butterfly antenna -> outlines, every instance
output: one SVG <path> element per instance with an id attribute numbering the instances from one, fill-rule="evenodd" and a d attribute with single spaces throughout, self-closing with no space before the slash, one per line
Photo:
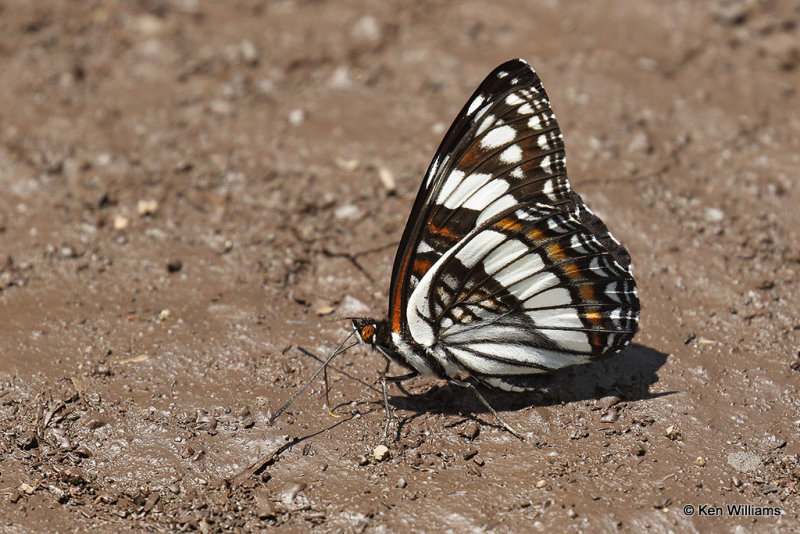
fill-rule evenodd
<path id="1" fill-rule="evenodd" d="M 320 324 L 331 323 L 349 320 L 354 320 L 363 319 L 363 317 L 352 317 L 346 316 L 344 317 L 339 317 L 326 319 L 308 320 L 303 321 L 299 320 L 287 320 L 285 324 L 294 325 L 301 325 Z"/>
<path id="2" fill-rule="evenodd" d="M 335 356 L 342 353 L 358 344 L 357 341 L 345 347 L 344 346 L 355 333 L 354 331 L 344 339 L 324 363 L 322 366 L 304 386 L 293 395 L 289 401 L 285 404 L 270 418 L 269 423 L 272 424 L 296 399 L 299 395 L 303 393 L 320 374 L 324 371 Z"/>

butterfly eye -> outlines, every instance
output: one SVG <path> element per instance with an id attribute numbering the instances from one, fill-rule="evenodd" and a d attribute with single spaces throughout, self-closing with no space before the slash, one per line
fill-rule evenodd
<path id="1" fill-rule="evenodd" d="M 374 344 L 375 325 L 366 325 L 361 328 L 360 335 L 363 341 L 366 343 Z"/>

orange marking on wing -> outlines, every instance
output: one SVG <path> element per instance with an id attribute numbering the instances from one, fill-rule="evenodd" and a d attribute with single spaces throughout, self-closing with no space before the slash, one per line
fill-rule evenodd
<path id="1" fill-rule="evenodd" d="M 413 273 L 421 277 L 425 275 L 430 268 L 431 268 L 432 264 L 430 260 L 422 259 L 415 259 L 413 267 Z"/>
<path id="2" fill-rule="evenodd" d="M 536 228 L 532 228 L 526 231 L 526 236 L 533 241 L 537 242 L 545 239 L 544 233 L 540 230 Z"/>
<path id="3" fill-rule="evenodd" d="M 547 252 L 551 259 L 555 261 L 561 261 L 567 259 L 566 254 L 563 249 L 558 243 L 553 243 L 547 246 Z"/>
<path id="4" fill-rule="evenodd" d="M 474 142 L 462 156 L 458 163 L 457 167 L 462 169 L 465 168 L 471 168 L 480 162 L 484 155 L 479 143 Z"/>
<path id="5" fill-rule="evenodd" d="M 590 311 L 585 314 L 585 316 L 593 325 L 600 326 L 602 323 L 602 316 L 599 312 L 595 311 Z"/>
<path id="6" fill-rule="evenodd" d="M 581 269 L 574 263 L 567 263 L 563 268 L 565 274 L 571 278 L 576 279 L 580 279 L 584 278 L 582 274 Z"/>
<path id="7" fill-rule="evenodd" d="M 463 236 L 452 232 L 447 226 L 438 227 L 431 221 L 428 222 L 429 231 L 434 234 L 439 235 L 454 240 L 459 240 Z"/>
<path id="8" fill-rule="evenodd" d="M 592 336 L 591 343 L 593 346 L 600 347 L 604 346 L 604 344 L 602 341 L 601 337 L 598 333 L 594 333 Z"/>
<path id="9" fill-rule="evenodd" d="M 392 311 L 392 331 L 399 334 L 401 332 L 402 318 L 402 304 L 401 300 L 403 283 L 398 283 L 393 298 L 393 303 L 394 307 Z M 398 276 L 398 280 L 403 280 L 408 266 L 412 251 L 409 249 L 404 260 Z"/>
<path id="10" fill-rule="evenodd" d="M 493 225 L 496 229 L 516 232 L 520 230 L 522 226 L 519 221 L 516 220 L 509 217 L 507 217 L 498 221 Z"/>
<path id="11" fill-rule="evenodd" d="M 585 285 L 580 288 L 582 298 L 588 301 L 592 301 L 596 299 L 595 294 L 594 287 L 590 285 Z"/>

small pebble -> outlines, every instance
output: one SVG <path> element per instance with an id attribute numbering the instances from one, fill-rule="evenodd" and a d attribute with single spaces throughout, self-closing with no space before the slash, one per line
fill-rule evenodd
<path id="1" fill-rule="evenodd" d="M 478 454 L 478 450 L 474 447 L 471 447 L 467 448 L 463 455 L 463 460 L 468 460 Z"/>
<path id="2" fill-rule="evenodd" d="M 282 495 L 282 499 L 286 502 L 293 502 L 300 492 L 304 490 L 308 485 L 304 482 L 299 482 L 299 481 L 291 484 L 283 491 Z"/>
<path id="3" fill-rule="evenodd" d="M 28 484 L 23 482 L 24 483 L 21 483 L 18 489 L 26 494 L 30 495 L 34 493 L 35 489 L 34 487 Z"/>
<path id="4" fill-rule="evenodd" d="M 155 214 L 159 206 L 158 201 L 150 199 L 143 199 L 138 201 L 137 206 L 137 212 L 140 216 L 144 216 L 151 215 Z"/>
<path id="5" fill-rule="evenodd" d="M 480 455 L 476 455 L 473 457 L 473 461 L 476 465 L 481 466 L 482 466 L 486 463 Z"/>
<path id="6" fill-rule="evenodd" d="M 399 478 L 396 484 L 396 487 L 399 488 L 405 488 L 407 485 L 407 483 L 405 479 L 401 477 L 402 478 Z"/>
<path id="7" fill-rule="evenodd" d="M 603 410 L 607 410 L 621 401 L 621 397 L 614 395 L 610 395 L 597 400 L 596 402 L 596 406 Z"/>
<path id="8" fill-rule="evenodd" d="M 613 409 L 611 409 L 600 418 L 601 422 L 614 422 L 618 420 L 619 414 L 617 410 Z"/>
<path id="9" fill-rule="evenodd" d="M 674 441 L 681 441 L 682 437 L 681 433 L 675 425 L 671 425 L 665 429 L 665 436 Z"/>
<path id="10" fill-rule="evenodd" d="M 269 493 L 267 489 L 263 487 L 259 487 L 254 491 L 255 507 L 255 513 L 261 520 L 277 516 L 273 503 L 271 501 Z"/>
<path id="11" fill-rule="evenodd" d="M 390 454 L 389 448 L 381 444 L 376 447 L 373 452 L 373 456 L 378 462 L 383 461 L 389 458 Z"/>
<path id="12" fill-rule="evenodd" d="M 365 466 L 369 464 L 369 459 L 366 455 L 362 455 L 358 457 L 357 462 L 359 466 Z"/>
<path id="13" fill-rule="evenodd" d="M 306 118 L 306 112 L 301 108 L 297 108 L 290 111 L 288 117 L 289 124 L 293 126 L 297 126 L 301 124 Z"/>
<path id="14" fill-rule="evenodd" d="M 480 425 L 474 421 L 469 421 L 464 427 L 459 434 L 468 439 L 473 440 L 479 435 L 480 431 Z"/>
<path id="15" fill-rule="evenodd" d="M 396 183 L 394 177 L 392 173 L 389 169 L 381 166 L 378 170 L 379 178 L 387 193 L 392 194 L 396 192 Z"/>
<path id="16" fill-rule="evenodd" d="M 731 481 L 734 487 L 738 488 L 742 486 L 742 482 L 738 477 L 734 476 L 735 477 L 732 477 Z"/>
<path id="17" fill-rule="evenodd" d="M 698 456 L 695 461 L 695 464 L 702 467 L 706 465 L 706 460 L 702 457 Z"/>
<path id="18" fill-rule="evenodd" d="M 535 487 L 539 489 L 543 488 L 545 487 L 547 483 L 546 480 L 542 479 L 540 479 L 540 480 L 536 482 Z"/>
<path id="19" fill-rule="evenodd" d="M 166 268 L 167 266 L 167 271 L 170 273 L 174 273 L 179 272 L 182 268 L 182 261 L 178 259 L 175 259 L 168 262 Z"/>
<path id="20" fill-rule="evenodd" d="M 114 230 L 123 230 L 127 228 L 129 224 L 129 220 L 127 217 L 120 215 L 115 215 L 113 218 L 113 226 Z"/>

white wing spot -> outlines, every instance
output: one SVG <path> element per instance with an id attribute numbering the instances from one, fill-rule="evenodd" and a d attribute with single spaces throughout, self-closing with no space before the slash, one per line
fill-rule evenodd
<path id="1" fill-rule="evenodd" d="M 503 195 L 510 186 L 507 181 L 500 179 L 490 181 L 484 185 L 471 196 L 463 205 L 466 208 L 479 211 L 483 210 L 490 204 Z"/>
<path id="2" fill-rule="evenodd" d="M 480 214 L 476 221 L 476 225 L 479 225 L 498 214 L 511 208 L 517 205 L 517 201 L 513 195 L 505 195 L 491 202 Z"/>
<path id="3" fill-rule="evenodd" d="M 472 200 L 474 198 L 473 193 L 482 187 L 493 177 L 489 174 L 475 173 L 461 179 L 459 183 L 448 197 L 444 200 L 444 206 L 450 209 L 454 209 L 462 205 L 468 197 Z M 458 171 L 463 177 L 463 172 Z M 497 194 L 502 194 L 505 189 Z M 488 199 L 487 203 L 493 199 Z M 505 187 L 507 190 L 507 183 Z"/>
<path id="4" fill-rule="evenodd" d="M 548 174 L 552 172 L 551 165 L 552 161 L 550 156 L 549 155 L 544 158 L 540 164 L 540 168 L 546 172 Z"/>
<path id="5" fill-rule="evenodd" d="M 540 116 L 538 115 L 534 115 L 529 119 L 527 124 L 529 128 L 534 129 L 532 130 L 537 130 L 541 128 L 541 123 Z"/>
<path id="6" fill-rule="evenodd" d="M 488 115 L 481 123 L 476 132 L 476 136 L 480 135 L 490 127 L 491 127 L 495 120 L 494 115 Z"/>
<path id="7" fill-rule="evenodd" d="M 468 109 L 467 114 L 471 116 L 474 112 L 476 110 L 482 105 L 484 101 L 484 97 L 481 95 L 479 95 L 472 101 Z"/>
<path id="8" fill-rule="evenodd" d="M 530 103 L 525 103 L 517 109 L 517 113 L 521 115 L 524 115 L 529 114 L 533 112 L 533 108 L 531 107 Z"/>
<path id="9" fill-rule="evenodd" d="M 507 97 L 506 96 L 505 103 L 510 106 L 514 106 L 520 104 L 524 102 L 524 100 L 514 93 L 510 93 Z"/>
<path id="10" fill-rule="evenodd" d="M 543 192 L 548 198 L 552 200 L 556 200 L 556 195 L 555 197 L 554 191 L 553 180 L 551 179 L 546 181 L 543 188 Z"/>
<path id="11" fill-rule="evenodd" d="M 510 142 L 514 140 L 516 136 L 516 130 L 510 126 L 506 125 L 497 128 L 489 132 L 480 142 L 481 147 L 488 149 L 494 149 Z"/>
<path id="12" fill-rule="evenodd" d="M 548 150 L 550 148 L 548 142 L 547 137 L 544 133 L 537 138 L 537 144 L 540 148 L 544 150 Z"/>
<path id="13" fill-rule="evenodd" d="M 561 287 L 556 287 L 545 291 L 535 295 L 526 300 L 525 305 L 526 309 L 533 309 L 549 307 L 558 307 L 568 305 L 572 303 L 572 299 L 568 289 Z"/>
<path id="14" fill-rule="evenodd" d="M 464 171 L 457 170 L 453 170 L 443 184 L 436 201 L 437 204 L 441 204 L 446 201 L 451 194 L 462 181 L 465 175 Z"/>
<path id="15" fill-rule="evenodd" d="M 521 161 L 523 152 L 521 148 L 517 145 L 511 145 L 500 154 L 500 159 L 502 162 L 512 164 Z"/>
<path id="16" fill-rule="evenodd" d="M 479 262 L 485 254 L 486 250 L 492 249 L 506 238 L 504 234 L 490 230 L 486 230 L 475 235 L 462 249 L 455 253 L 455 257 L 467 268 L 471 268 Z"/>
<path id="17" fill-rule="evenodd" d="M 508 73 L 504 71 L 501 71 L 497 73 L 497 77 L 500 79 L 502 79 L 508 76 Z"/>
<path id="18" fill-rule="evenodd" d="M 521 179 L 525 177 L 524 172 L 521 167 L 516 167 L 510 172 L 510 176 L 514 178 Z"/>

